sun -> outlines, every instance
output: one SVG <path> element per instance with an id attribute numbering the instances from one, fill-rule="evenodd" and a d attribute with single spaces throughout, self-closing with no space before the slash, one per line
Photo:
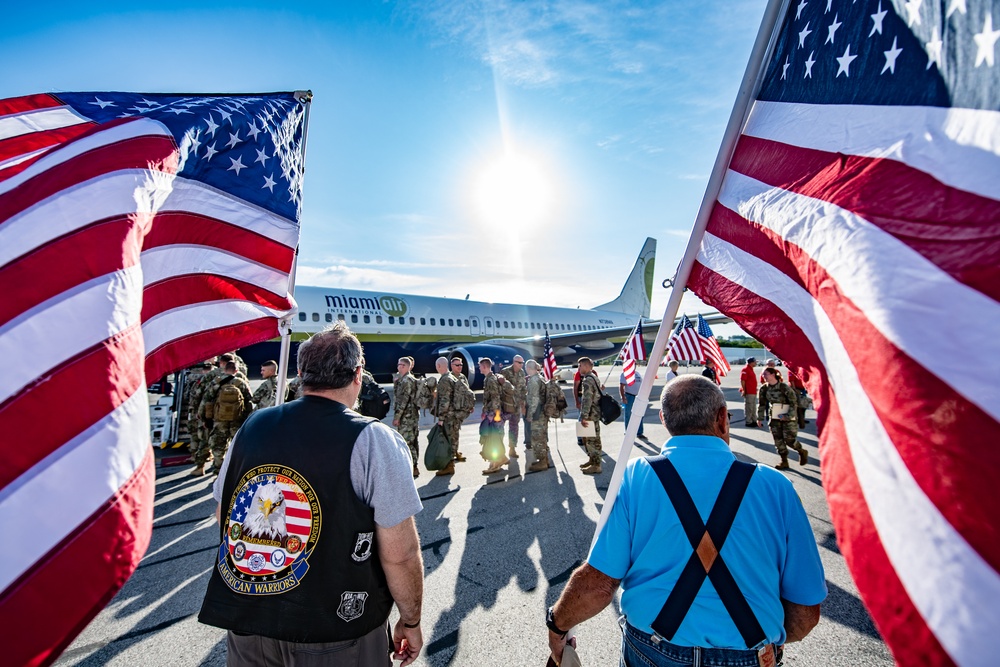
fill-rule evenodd
<path id="1" fill-rule="evenodd" d="M 508 154 L 484 169 L 479 179 L 476 194 L 476 202 L 484 221 L 496 225 L 525 229 L 542 222 L 548 212 L 549 202 L 549 187 L 544 174 L 535 162 L 523 156 Z"/>

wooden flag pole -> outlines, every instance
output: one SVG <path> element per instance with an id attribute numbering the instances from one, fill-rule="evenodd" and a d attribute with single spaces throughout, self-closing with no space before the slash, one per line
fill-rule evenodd
<path id="1" fill-rule="evenodd" d="M 730 161 L 741 132 L 760 87 L 767 57 L 773 48 L 772 44 L 779 19 L 785 15 L 791 0 L 770 0 L 766 8 L 708 185 L 685 252 L 673 279 L 671 293 L 646 367 L 659 368 L 686 284 L 693 269 L 713 206 L 718 197 Z M 592 542 L 592 547 L 611 513 L 640 423 L 642 410 L 634 410 L 626 430 Z M 651 391 L 654 374 L 647 371 L 644 376 L 634 405 L 647 405 Z"/>
<path id="2" fill-rule="evenodd" d="M 295 311 L 278 321 L 281 339 L 278 367 L 275 406 L 282 405 L 285 397 L 290 350 L 292 319 Z M 297 100 L 305 107 L 303 123 L 303 133 L 301 150 L 302 156 L 302 173 L 304 178 L 308 128 L 311 106 L 311 102 L 313 95 L 311 91 L 296 91 L 294 94 Z M 292 268 L 289 277 L 288 294 L 293 297 L 294 292 L 299 250 L 297 245 L 294 255 Z"/>

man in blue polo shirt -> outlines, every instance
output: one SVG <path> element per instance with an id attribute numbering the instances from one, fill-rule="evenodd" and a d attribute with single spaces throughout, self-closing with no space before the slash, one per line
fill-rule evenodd
<path id="1" fill-rule="evenodd" d="M 825 577 L 819 554 L 805 511 L 790 482 L 774 469 L 737 462 L 729 447 L 729 424 L 725 397 L 715 382 L 690 374 L 676 379 L 663 388 L 660 417 L 671 436 L 657 457 L 630 460 L 610 516 L 587 560 L 573 575 L 547 617 L 550 647 L 556 664 L 560 664 L 567 630 L 596 615 L 610 603 L 619 584 L 622 588 L 623 664 L 668 667 L 687 665 L 780 665 L 784 644 L 803 639 L 819 620 L 819 605 L 826 595 Z"/>

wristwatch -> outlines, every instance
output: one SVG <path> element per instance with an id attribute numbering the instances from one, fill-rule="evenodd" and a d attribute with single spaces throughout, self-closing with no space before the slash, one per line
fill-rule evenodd
<path id="1" fill-rule="evenodd" d="M 554 617 L 554 611 L 553 607 L 549 607 L 547 611 L 546 620 L 546 625 L 549 630 L 561 637 L 565 637 L 568 633 L 568 630 L 562 630 L 555 624 Z"/>

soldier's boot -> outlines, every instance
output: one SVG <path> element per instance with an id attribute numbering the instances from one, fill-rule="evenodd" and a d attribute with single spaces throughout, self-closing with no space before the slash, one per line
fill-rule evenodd
<path id="1" fill-rule="evenodd" d="M 456 452 L 454 459 L 455 462 L 466 462 L 466 457 L 463 453 L 459 451 L 460 452 Z"/>
<path id="2" fill-rule="evenodd" d="M 446 476 L 455 474 L 455 466 L 454 461 L 451 461 L 446 467 L 436 472 L 436 476 Z"/>
<path id="3" fill-rule="evenodd" d="M 800 444 L 797 450 L 799 454 L 799 462 L 800 466 L 805 466 L 808 462 L 808 453 L 806 449 Z"/>
<path id="4" fill-rule="evenodd" d="M 602 473 L 602 467 L 600 462 L 595 463 L 591 463 L 586 467 L 582 469 L 583 474 L 590 475 L 596 475 Z"/>
<path id="5" fill-rule="evenodd" d="M 789 469 L 788 455 L 788 453 L 780 454 L 781 459 L 779 463 L 775 467 L 776 469 L 781 470 L 785 470 Z"/>
<path id="6" fill-rule="evenodd" d="M 202 463 L 192 470 L 190 474 L 192 476 L 201 477 L 199 476 L 204 476 L 205 472 L 205 465 L 206 464 Z"/>
<path id="7" fill-rule="evenodd" d="M 418 477 L 419 477 L 420 473 L 416 465 L 414 465 L 413 468 L 413 477 L 414 479 Z"/>
<path id="8" fill-rule="evenodd" d="M 514 459 L 519 458 L 519 456 L 516 450 L 515 446 L 511 445 L 509 448 L 508 454 L 509 458 L 513 458 Z"/>
<path id="9" fill-rule="evenodd" d="M 531 472 L 544 471 L 548 469 L 549 465 L 548 459 L 544 454 L 528 467 L 528 471 Z"/>
<path id="10" fill-rule="evenodd" d="M 584 469 L 589 467 L 592 465 L 592 461 L 588 459 L 586 462 L 579 465 L 580 469 Z"/>

